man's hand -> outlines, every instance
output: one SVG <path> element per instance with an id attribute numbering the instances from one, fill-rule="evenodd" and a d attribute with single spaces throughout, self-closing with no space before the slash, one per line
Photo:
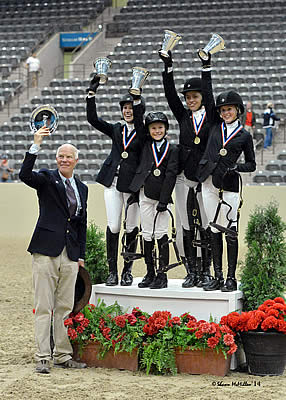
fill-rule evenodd
<path id="1" fill-rule="evenodd" d="M 84 268 L 84 260 L 78 260 L 78 265 L 79 269 L 80 267 Z"/>
<path id="2" fill-rule="evenodd" d="M 42 126 L 34 135 L 34 144 L 37 144 L 39 146 L 42 144 L 44 136 L 49 136 L 50 134 L 49 128 Z"/>

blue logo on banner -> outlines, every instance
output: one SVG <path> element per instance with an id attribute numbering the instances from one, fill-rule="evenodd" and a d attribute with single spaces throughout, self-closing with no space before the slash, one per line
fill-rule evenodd
<path id="1" fill-rule="evenodd" d="M 96 36 L 97 32 L 90 34 L 90 32 L 86 32 L 82 33 L 78 33 L 61 33 L 60 36 L 60 46 L 61 48 L 65 47 L 72 48 L 76 47 L 81 44 L 84 45 L 88 44 L 92 39 Z"/>

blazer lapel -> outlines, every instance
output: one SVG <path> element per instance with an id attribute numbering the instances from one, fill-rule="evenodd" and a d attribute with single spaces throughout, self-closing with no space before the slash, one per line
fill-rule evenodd
<path id="1" fill-rule="evenodd" d="M 68 212 L 68 205 L 67 200 L 65 187 L 63 182 L 57 170 L 54 172 L 55 184 L 55 185 L 59 195 L 59 198 L 61 203 L 61 205 L 62 203 Z"/>

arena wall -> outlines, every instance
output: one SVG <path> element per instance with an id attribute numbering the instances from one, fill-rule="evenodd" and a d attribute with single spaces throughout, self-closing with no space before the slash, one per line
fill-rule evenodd
<path id="1" fill-rule="evenodd" d="M 33 231 L 38 215 L 38 205 L 36 192 L 22 183 L 0 183 L 0 240 L 11 239 L 22 239 L 28 243 Z M 286 221 L 286 191 L 284 186 L 245 186 L 243 189 L 243 195 L 244 201 L 241 213 L 240 226 L 240 258 L 246 249 L 244 242 L 244 235 L 249 215 L 256 205 L 265 205 L 272 199 L 277 201 L 279 205 L 279 212 L 284 221 Z M 88 210 L 88 221 L 93 220 L 101 229 L 105 231 L 106 225 L 106 218 L 103 194 L 103 187 L 98 184 L 91 184 L 89 187 Z"/>

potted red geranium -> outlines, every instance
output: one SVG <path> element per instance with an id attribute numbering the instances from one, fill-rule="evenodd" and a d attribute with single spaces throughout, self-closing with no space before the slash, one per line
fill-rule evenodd
<path id="1" fill-rule="evenodd" d="M 131 313 L 124 313 L 117 302 L 111 305 L 107 306 L 104 302 L 99 300 L 97 306 L 89 304 L 79 313 L 75 315 L 71 315 L 64 323 L 68 328 L 68 334 L 76 352 L 74 356 L 84 362 L 89 366 L 134 370 L 138 370 L 138 350 L 143 341 L 144 335 L 143 328 L 149 315 L 143 312 L 138 308 L 134 308 Z"/>
<path id="2" fill-rule="evenodd" d="M 259 375 L 282 375 L 285 369 L 286 363 L 286 307 L 285 300 L 281 297 L 277 297 L 273 299 L 268 299 L 255 310 L 239 313 L 233 312 L 221 318 L 221 324 L 227 325 L 231 330 L 240 335 L 244 349 L 248 366 L 248 370 L 250 374 Z"/>
<path id="3" fill-rule="evenodd" d="M 145 368 L 147 373 L 159 371 L 161 373 L 168 373 L 185 372 L 193 374 L 201 374 L 205 373 L 224 376 L 229 371 L 231 354 L 235 352 L 237 348 L 234 339 L 234 334 L 230 328 L 216 323 L 199 320 L 187 313 L 177 317 L 166 311 L 156 311 L 148 318 L 147 323 L 143 329 L 147 336 L 145 344 L 142 349 L 141 360 L 141 366 Z"/>

